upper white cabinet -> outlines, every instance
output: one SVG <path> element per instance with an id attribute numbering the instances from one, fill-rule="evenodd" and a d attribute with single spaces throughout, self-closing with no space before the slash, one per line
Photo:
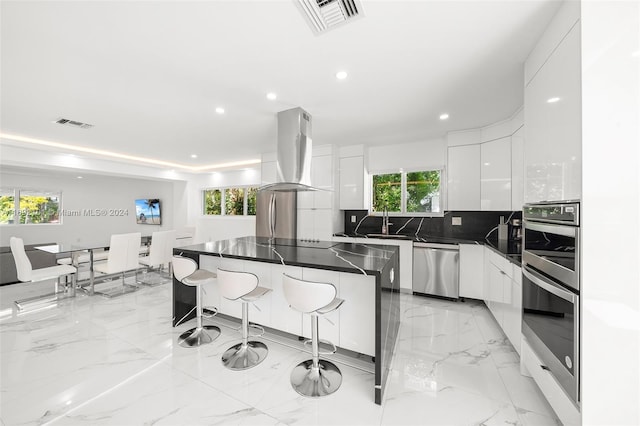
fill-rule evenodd
<path id="1" fill-rule="evenodd" d="M 480 210 L 480 153 L 481 149 L 479 144 L 453 146 L 448 148 L 448 210 Z"/>
<path id="2" fill-rule="evenodd" d="M 333 197 L 333 155 L 322 155 L 312 157 L 311 168 L 311 185 L 322 190 L 318 191 L 304 191 L 298 193 L 298 208 L 313 209 L 331 209 L 333 205 L 332 203 Z"/>
<path id="3" fill-rule="evenodd" d="M 481 144 L 481 210 L 511 210 L 511 137 L 505 137 L 487 142 Z"/>
<path id="4" fill-rule="evenodd" d="M 524 128 L 520 127 L 511 137 L 511 210 L 522 210 L 524 192 Z"/>
<path id="5" fill-rule="evenodd" d="M 580 42 L 580 25 L 576 24 L 550 55 L 525 88 L 525 142 L 524 146 L 525 202 L 533 202 L 547 200 L 581 199 L 581 65 Z"/>
<path id="6" fill-rule="evenodd" d="M 341 210 L 349 210 L 366 209 L 369 207 L 365 205 L 365 181 L 364 156 L 355 156 L 353 157 L 340 158 L 339 162 L 340 178 L 340 184 L 339 188 L 340 194 L 339 202 Z"/>

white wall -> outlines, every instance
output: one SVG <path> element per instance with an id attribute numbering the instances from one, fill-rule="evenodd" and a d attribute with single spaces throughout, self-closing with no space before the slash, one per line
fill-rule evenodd
<path id="1" fill-rule="evenodd" d="M 0 225 L 0 245 L 8 247 L 10 236 L 17 236 L 23 238 L 26 244 L 45 242 L 84 242 L 108 240 L 113 233 L 140 232 L 144 235 L 149 235 L 154 231 L 162 229 L 173 229 L 176 222 L 175 217 L 181 210 L 175 206 L 174 198 L 180 195 L 180 191 L 174 192 L 174 182 L 118 177 L 82 173 L 83 179 L 78 179 L 75 174 L 46 170 L 13 169 L 8 171 L 4 169 L 0 174 L 2 187 L 14 187 L 62 191 L 62 206 L 64 210 L 82 211 L 86 209 L 121 209 L 128 212 L 128 216 L 90 216 L 86 215 L 62 217 L 62 224 L 22 225 Z M 136 225 L 134 201 L 140 198 L 159 198 L 161 203 L 163 225 Z"/>
<path id="2" fill-rule="evenodd" d="M 196 226 L 194 243 L 199 243 L 233 238 L 250 235 L 255 235 L 255 217 L 213 216 L 203 216 L 203 196 L 202 192 L 204 189 L 237 186 L 246 186 L 251 185 L 260 186 L 260 168 L 248 168 L 243 170 L 235 170 L 209 173 L 201 175 L 195 175 L 187 184 L 188 204 L 187 215 L 188 226 Z"/>
<path id="3" fill-rule="evenodd" d="M 583 1 L 581 11 L 582 41 L 582 148 L 583 152 L 582 219 L 582 350 L 582 417 L 584 425 L 640 425 L 640 273 L 639 269 L 640 249 L 640 174 L 638 169 L 640 155 L 640 2 L 601 2 Z"/>

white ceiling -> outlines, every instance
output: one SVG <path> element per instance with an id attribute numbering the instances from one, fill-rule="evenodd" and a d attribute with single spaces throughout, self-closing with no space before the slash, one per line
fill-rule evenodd
<path id="1" fill-rule="evenodd" d="M 313 140 L 315 145 L 387 144 L 420 141 L 443 136 L 449 131 L 480 127 L 509 117 L 523 104 L 523 63 L 559 5 L 557 0 L 447 1 L 363 1 L 364 17 L 318 36 L 314 35 L 293 0 L 233 1 L 68 1 L 1 1 L 1 131 L 6 133 L 193 165 L 201 165 L 258 158 L 260 153 L 275 151 L 277 112 L 300 105 L 313 116 Z M 83 130 L 51 123 L 60 117 L 93 124 L 95 128 Z M 342 82 L 334 77 L 338 70 L 347 70 L 350 76 Z M 265 99 L 269 90 L 278 93 L 277 101 Z M 451 115 L 446 122 L 437 118 L 444 111 Z M 214 113 L 217 106 L 225 107 L 225 115 Z"/>

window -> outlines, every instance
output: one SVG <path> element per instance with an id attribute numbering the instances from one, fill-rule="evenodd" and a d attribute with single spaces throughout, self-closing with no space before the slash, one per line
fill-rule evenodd
<path id="1" fill-rule="evenodd" d="M 252 215 L 256 215 L 256 200 L 257 188 L 253 187 L 229 187 L 231 188 L 208 189 L 203 191 L 204 203 L 203 213 L 206 215 L 231 215 L 235 216 Z"/>
<path id="2" fill-rule="evenodd" d="M 34 190 L 8 189 L 0 189 L 0 224 L 45 224 L 60 223 L 60 214 L 61 194 L 57 192 Z"/>
<path id="3" fill-rule="evenodd" d="M 424 170 L 419 171 L 379 174 L 372 175 L 372 211 L 377 212 L 385 211 L 400 213 L 428 214 L 441 212 L 441 184 L 442 170 Z"/>
<path id="4" fill-rule="evenodd" d="M 204 190 L 204 215 L 222 215 L 222 200 L 221 191 L 218 189 L 211 190 Z"/>

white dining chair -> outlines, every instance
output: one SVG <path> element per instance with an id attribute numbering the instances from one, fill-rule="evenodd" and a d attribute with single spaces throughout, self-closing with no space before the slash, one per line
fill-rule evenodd
<path id="1" fill-rule="evenodd" d="M 139 266 L 139 250 L 141 243 L 141 233 L 120 234 L 111 235 L 107 261 L 94 264 L 94 272 L 110 275 L 120 274 L 122 278 L 122 286 L 120 286 L 102 291 L 96 291 L 96 293 L 109 297 L 117 296 L 129 293 L 139 289 L 136 285 L 125 284 L 125 273 L 130 272 L 135 272 L 135 282 L 137 282 L 137 274 Z"/>
<path id="2" fill-rule="evenodd" d="M 169 270 L 167 278 L 171 278 L 171 272 L 173 252 L 176 242 L 176 230 L 170 230 L 168 231 L 159 231 L 153 232 L 151 239 L 151 243 L 148 256 L 140 256 L 139 263 L 147 267 L 145 272 L 150 272 L 156 269 L 158 273 L 167 265 Z M 146 273 L 147 277 L 139 282 L 146 285 L 156 285 L 168 282 L 171 280 L 159 280 L 151 281 Z"/>
<path id="3" fill-rule="evenodd" d="M 68 285 L 68 278 L 71 277 L 71 284 L 67 289 L 69 298 L 75 296 L 76 276 L 77 271 L 75 267 L 68 265 L 59 265 L 35 269 L 34 270 L 24 248 L 24 243 L 22 239 L 17 237 L 10 237 L 10 247 L 16 265 L 17 277 L 20 282 L 38 282 L 55 279 L 55 289 L 53 293 L 42 295 L 20 300 L 14 302 L 18 310 L 22 310 L 27 303 L 38 301 L 45 301 L 49 300 L 54 301 L 59 299 L 60 291 L 61 278 L 65 276 L 65 281 Z"/>

